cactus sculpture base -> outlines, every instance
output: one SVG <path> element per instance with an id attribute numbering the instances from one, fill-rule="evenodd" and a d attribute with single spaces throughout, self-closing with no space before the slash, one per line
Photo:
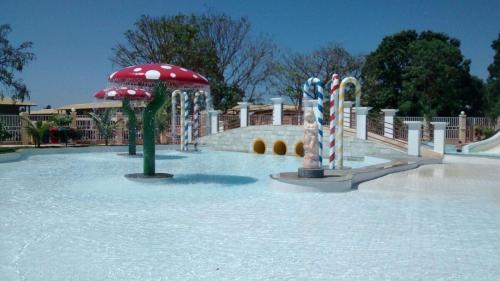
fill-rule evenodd
<path id="1" fill-rule="evenodd" d="M 132 158 L 142 158 L 143 156 L 143 154 L 141 153 L 131 154 L 128 152 L 126 153 L 117 153 L 118 156 L 122 156 Z"/>
<path id="2" fill-rule="evenodd" d="M 160 182 L 166 179 L 172 178 L 173 176 L 172 174 L 164 173 L 156 173 L 153 175 L 146 175 L 142 173 L 132 173 L 134 174 L 129 174 L 125 175 L 126 178 L 132 181 L 141 182 Z"/>

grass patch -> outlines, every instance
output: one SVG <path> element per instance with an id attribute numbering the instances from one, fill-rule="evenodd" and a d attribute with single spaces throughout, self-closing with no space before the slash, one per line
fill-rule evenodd
<path id="1" fill-rule="evenodd" d="M 0 154 L 7 153 L 11 153 L 16 151 L 16 149 L 15 148 L 5 147 L 0 147 Z"/>

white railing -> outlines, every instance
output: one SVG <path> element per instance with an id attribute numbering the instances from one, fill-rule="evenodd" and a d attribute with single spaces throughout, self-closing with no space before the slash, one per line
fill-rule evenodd
<path id="1" fill-rule="evenodd" d="M 3 141 L 6 143 L 13 143 L 11 144 L 19 143 L 21 140 L 20 131 L 21 127 L 21 123 L 20 116 L 18 115 L 0 115 L 0 122 L 11 136 L 11 137 Z"/>
<path id="2" fill-rule="evenodd" d="M 52 117 L 56 115 L 44 114 L 42 115 L 29 115 L 29 119 L 32 121 L 36 122 L 37 121 L 49 121 L 51 118 Z"/>

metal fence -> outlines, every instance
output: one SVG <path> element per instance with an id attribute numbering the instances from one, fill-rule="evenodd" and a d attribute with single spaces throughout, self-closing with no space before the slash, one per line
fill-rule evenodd
<path id="1" fill-rule="evenodd" d="M 221 115 L 219 119 L 220 125 L 222 127 L 222 131 L 225 131 L 231 129 L 239 128 L 241 124 L 239 115 L 229 114 L 227 115 Z"/>
<path id="2" fill-rule="evenodd" d="M 392 128 L 393 139 L 405 141 L 408 139 L 408 130 L 403 121 L 424 121 L 424 117 L 395 117 L 393 127 L 386 123 L 382 114 L 369 115 L 367 122 L 368 132 L 374 133 L 382 136 Z M 87 115 L 77 115 L 76 120 L 76 126 L 81 136 L 79 142 L 84 143 L 103 143 L 104 139 L 100 136 L 99 131 L 95 125 L 91 117 Z M 5 144 L 21 144 L 21 128 L 22 124 L 20 115 L 0 115 L 0 122 L 12 136 L 1 143 Z M 498 121 L 483 117 L 466 117 L 466 142 L 478 141 L 477 128 L 488 128 L 495 129 L 498 125 Z M 162 143 L 175 144 L 180 143 L 180 135 L 182 131 L 180 124 L 181 116 L 178 115 L 174 124 L 176 133 L 173 137 L 171 127 L 172 127 L 171 120 L 167 121 L 162 132 L 157 131 L 158 141 Z M 446 143 L 454 143 L 458 142 L 460 133 L 459 124 L 460 117 L 433 117 L 431 121 L 448 123 L 445 133 Z M 220 130 L 228 130 L 240 127 L 240 115 L 221 115 L 219 120 Z M 273 122 L 272 114 L 251 114 L 249 120 L 249 125 L 271 125 Z M 282 125 L 303 125 L 303 116 L 301 112 L 284 113 Z M 118 138 L 123 140 L 126 144 L 128 140 L 127 117 L 123 115 L 123 135 L 118 137 L 116 129 L 109 143 L 114 143 Z M 422 133 L 422 140 L 432 140 L 433 136 L 433 128 L 432 124 L 424 122 Z M 345 124 L 351 124 L 348 127 L 356 129 L 356 114 L 353 109 L 350 114 L 344 113 Z M 207 135 L 206 125 L 209 120 L 207 114 L 200 114 L 200 136 Z M 38 121 L 49 121 L 52 115 L 28 115 L 29 120 L 33 122 Z M 137 142 L 142 144 L 142 136 L 140 116 L 138 118 Z M 325 116 L 323 125 L 328 126 L 330 119 Z M 192 114 L 188 119 L 193 120 Z M 113 120 L 117 120 L 115 116 Z"/>
<path id="3" fill-rule="evenodd" d="M 251 115 L 250 116 L 250 120 L 249 125 L 272 125 L 273 121 L 272 114 L 253 114 Z"/>
<path id="4" fill-rule="evenodd" d="M 80 137 L 76 142 L 86 144 L 100 144 L 105 142 L 92 118 L 87 115 L 76 115 L 76 128 Z M 2 144 L 21 144 L 21 117 L 18 115 L 0 115 L 0 122 L 12 136 L 4 141 L 0 142 Z M 171 130 L 171 120 L 169 120 L 163 125 L 164 130 L 161 132 L 157 130 L 157 141 L 166 144 L 176 144 L 180 143 L 180 135 L 182 131 L 180 124 L 180 116 L 177 116 L 175 127 L 176 127 L 176 134 L 172 137 Z M 112 135 L 109 139 L 109 143 L 116 143 L 118 139 L 122 139 L 124 143 L 128 143 L 128 128 L 127 126 L 128 118 L 123 115 L 123 123 L 119 125 L 123 128 L 121 137 L 118 133 L 118 128 L 114 128 Z M 200 114 L 200 137 L 207 135 L 206 123 L 207 125 L 207 118 L 206 114 Z M 52 115 L 29 115 L 28 119 L 33 122 L 40 121 L 49 121 Z M 239 117 L 231 119 L 226 118 L 227 122 L 226 129 L 230 129 L 235 128 L 236 124 L 239 128 Z M 138 127 L 136 135 L 136 140 L 138 144 L 142 143 L 141 119 L 138 115 Z M 188 120 L 193 120 L 192 114 Z M 112 120 L 117 121 L 116 115 Z"/>
<path id="5" fill-rule="evenodd" d="M 0 122 L 11 136 L 11 137 L 3 141 L 3 143 L 8 144 L 17 144 L 21 142 L 21 137 L 20 133 L 21 125 L 21 120 L 19 115 L 0 115 Z"/>

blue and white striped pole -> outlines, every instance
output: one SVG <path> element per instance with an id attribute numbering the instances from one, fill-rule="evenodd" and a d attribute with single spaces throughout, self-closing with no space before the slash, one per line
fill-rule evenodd
<path id="1" fill-rule="evenodd" d="M 184 92 L 184 140 L 185 142 L 184 151 L 188 151 L 188 132 L 189 114 L 189 98 L 187 92 Z"/>
<path id="2" fill-rule="evenodd" d="M 323 152 L 323 99 L 324 95 L 323 84 L 320 79 L 314 77 L 310 77 L 304 84 L 303 89 L 303 100 L 316 99 L 318 100 L 317 110 L 315 111 L 316 119 L 318 126 L 318 143 L 319 149 L 318 154 L 319 164 L 319 168 L 322 168 L 323 156 L 322 158 Z"/>

